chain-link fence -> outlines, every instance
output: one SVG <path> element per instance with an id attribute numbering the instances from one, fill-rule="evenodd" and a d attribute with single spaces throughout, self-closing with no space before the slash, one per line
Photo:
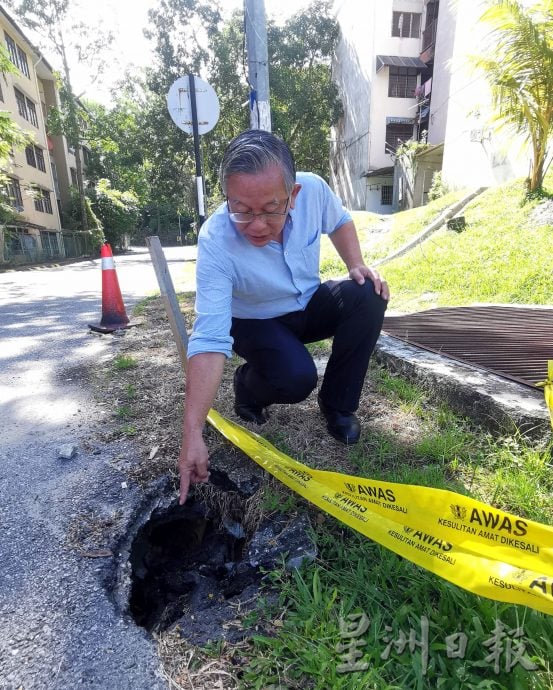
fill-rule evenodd
<path id="1" fill-rule="evenodd" d="M 87 232 L 62 232 L 23 227 L 7 226 L 0 229 L 0 265 L 11 266 L 71 258 L 77 258 L 93 255 L 95 251 L 94 241 L 91 234 Z"/>

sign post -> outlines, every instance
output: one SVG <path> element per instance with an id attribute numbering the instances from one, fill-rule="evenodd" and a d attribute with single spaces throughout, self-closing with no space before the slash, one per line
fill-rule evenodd
<path id="1" fill-rule="evenodd" d="M 199 136 L 208 132 L 215 126 L 219 118 L 220 109 L 217 95 L 210 85 L 191 73 L 187 77 L 180 77 L 171 86 L 167 96 L 167 104 L 169 113 L 176 126 L 188 134 L 192 134 L 194 138 L 194 146 L 196 173 L 197 207 L 199 226 L 205 221 L 204 190 Z"/>

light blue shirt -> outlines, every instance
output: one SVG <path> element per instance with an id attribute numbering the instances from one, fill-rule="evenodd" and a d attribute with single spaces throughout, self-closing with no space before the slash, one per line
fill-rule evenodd
<path id="1" fill-rule="evenodd" d="M 230 335 L 231 317 L 257 319 L 273 318 L 287 313 L 304 309 L 320 284 L 319 267 L 321 233 L 330 234 L 350 220 L 351 216 L 323 179 L 311 173 L 298 173 L 296 179 L 301 188 L 295 200 L 295 207 L 289 211 L 283 230 L 283 242 L 271 241 L 263 247 L 255 247 L 239 234 L 228 215 L 226 204 L 221 205 L 203 225 L 199 234 L 196 274 L 196 318 L 188 349 L 188 356 L 206 352 L 216 352 L 231 356 L 233 340 Z"/>

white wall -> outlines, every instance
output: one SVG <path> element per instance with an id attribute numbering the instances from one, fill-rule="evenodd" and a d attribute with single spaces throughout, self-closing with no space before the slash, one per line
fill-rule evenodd
<path id="1" fill-rule="evenodd" d="M 521 139 L 515 140 L 506 133 L 499 135 L 491 121 L 492 111 L 489 88 L 485 79 L 470 66 L 469 56 L 483 50 L 489 28 L 478 20 L 483 11 L 482 3 L 471 0 L 458 0 L 450 8 L 456 12 L 456 29 L 451 64 L 449 97 L 447 101 L 447 118 L 444 141 L 443 179 L 451 186 L 460 187 L 492 186 L 513 178 L 528 175 L 529 159 L 528 151 Z M 432 109 L 441 105 L 433 94 Z"/>
<path id="2" fill-rule="evenodd" d="M 449 103 L 449 95 L 452 67 L 452 58 L 455 41 L 457 4 L 457 0 L 441 0 L 439 9 L 434 58 L 430 114 L 427 140 L 430 145 L 444 143 Z"/>

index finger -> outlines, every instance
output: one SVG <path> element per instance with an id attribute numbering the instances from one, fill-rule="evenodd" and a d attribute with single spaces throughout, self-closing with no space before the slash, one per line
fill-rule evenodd
<path id="1" fill-rule="evenodd" d="M 186 500 L 189 488 L 190 482 L 190 470 L 185 470 L 180 473 L 180 486 L 179 501 L 179 505 L 183 505 Z"/>

